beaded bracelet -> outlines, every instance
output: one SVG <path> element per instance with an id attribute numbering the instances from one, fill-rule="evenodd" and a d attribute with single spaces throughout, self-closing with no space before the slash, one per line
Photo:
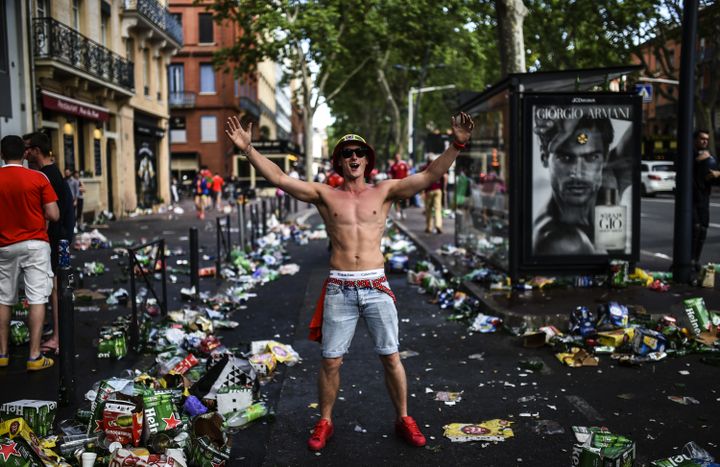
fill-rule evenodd
<path id="1" fill-rule="evenodd" d="M 452 144 L 456 149 L 461 150 L 465 148 L 467 144 L 468 143 L 458 143 L 455 139 Z"/>

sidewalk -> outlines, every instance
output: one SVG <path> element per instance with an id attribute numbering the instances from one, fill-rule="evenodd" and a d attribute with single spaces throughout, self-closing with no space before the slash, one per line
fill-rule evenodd
<path id="1" fill-rule="evenodd" d="M 594 311 L 598 304 L 613 301 L 637 308 L 641 307 L 648 313 L 659 316 L 667 314 L 678 316 L 683 314 L 683 300 L 692 297 L 703 297 L 709 309 L 720 309 L 719 280 L 714 289 L 702 288 L 673 284 L 668 292 L 656 292 L 642 286 L 631 286 L 624 289 L 612 289 L 605 287 L 577 288 L 573 287 L 560 287 L 543 290 L 519 291 L 492 291 L 479 284 L 464 280 L 463 287 L 480 300 L 484 308 L 484 313 L 501 317 L 509 326 L 516 327 L 524 324 L 531 328 L 551 324 L 563 329 L 567 328 L 569 314 L 575 307 L 583 305 Z M 437 264 L 441 264 L 457 278 L 468 272 L 454 257 L 440 254 L 439 249 L 446 244 L 455 245 L 454 219 L 444 218 L 443 234 L 429 234 L 425 232 L 424 209 L 412 207 L 405 210 L 405 219 L 393 219 L 399 229 L 409 237 Z"/>

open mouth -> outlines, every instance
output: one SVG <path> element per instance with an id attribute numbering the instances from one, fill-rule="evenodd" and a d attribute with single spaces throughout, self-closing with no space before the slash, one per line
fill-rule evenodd
<path id="1" fill-rule="evenodd" d="M 349 167 L 353 170 L 359 169 L 360 165 L 359 163 L 351 162 L 349 165 Z"/>

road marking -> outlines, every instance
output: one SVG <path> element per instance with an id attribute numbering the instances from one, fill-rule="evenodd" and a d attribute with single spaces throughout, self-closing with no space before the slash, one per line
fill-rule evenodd
<path id="1" fill-rule="evenodd" d="M 661 199 L 643 198 L 643 201 L 647 202 L 656 203 L 670 203 L 674 204 L 675 200 L 673 199 Z M 720 203 L 711 203 L 713 202 L 709 203 L 709 206 L 714 207 L 720 207 Z"/>
<path id="2" fill-rule="evenodd" d="M 709 223 L 709 227 L 716 228 L 720 228 L 720 224 L 714 223 Z"/>
<path id="3" fill-rule="evenodd" d="M 672 261 L 672 257 L 662 253 L 657 252 L 653 252 L 645 250 L 641 250 L 641 254 L 648 256 L 650 256 L 660 258 L 665 260 Z"/>
<path id="4" fill-rule="evenodd" d="M 570 403 L 590 421 L 603 421 L 604 419 L 600 413 L 589 404 L 589 403 L 579 396 L 571 395 L 567 395 L 566 398 Z"/>

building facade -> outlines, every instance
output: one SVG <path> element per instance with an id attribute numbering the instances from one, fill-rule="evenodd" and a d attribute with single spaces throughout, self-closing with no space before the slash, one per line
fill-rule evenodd
<path id="1" fill-rule="evenodd" d="M 185 41 L 183 48 L 173 59 L 168 72 L 171 114 L 171 162 L 172 174 L 182 183 L 189 185 L 196 171 L 203 165 L 225 177 L 233 175 L 233 156 L 236 152 L 233 143 L 225 136 L 224 127 L 225 122 L 229 116 L 240 116 L 244 123 L 253 122 L 254 134 L 259 134 L 260 109 L 257 100 L 257 84 L 255 80 L 236 80 L 232 73 L 216 70 L 212 65 L 213 54 L 222 48 L 232 45 L 237 37 L 237 29 L 229 23 L 219 24 L 215 22 L 211 13 L 207 11 L 205 5 L 184 0 L 171 2 L 170 10 L 182 24 Z"/>
<path id="2" fill-rule="evenodd" d="M 674 160 L 677 152 L 677 101 L 679 97 L 679 81 L 681 58 L 681 30 L 677 28 L 640 45 L 633 58 L 633 62 L 644 66 L 643 77 L 639 80 L 652 87 L 652 101 L 644 104 L 643 147 L 643 159 Z M 696 72 L 695 125 L 707 127 L 713 134 L 715 144 L 720 147 L 720 101 L 719 97 L 720 77 L 720 3 L 703 8 L 699 13 L 699 28 L 696 46 Z M 706 114 L 698 118 L 700 111 Z"/>
<path id="3" fill-rule="evenodd" d="M 28 3 L 20 0 L 5 0 L 0 7 L 0 97 L 0 138 L 12 134 L 25 134 L 34 127 L 32 121 L 34 102 L 30 59 L 29 61 L 28 33 L 30 14 L 28 10 Z"/>
<path id="4" fill-rule="evenodd" d="M 103 0 L 33 0 L 30 14 L 28 58 L 32 65 L 34 100 L 34 113 L 30 130 L 39 128 L 50 136 L 54 158 L 61 170 L 79 171 L 85 188 L 85 213 L 89 217 L 101 210 L 107 210 L 121 216 L 138 208 L 151 208 L 169 200 L 169 148 L 167 131 L 169 116 L 166 71 L 170 58 L 182 45 L 182 31 L 165 6 L 154 0 L 129 0 L 110 2 Z"/>

